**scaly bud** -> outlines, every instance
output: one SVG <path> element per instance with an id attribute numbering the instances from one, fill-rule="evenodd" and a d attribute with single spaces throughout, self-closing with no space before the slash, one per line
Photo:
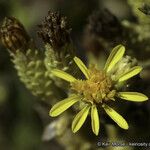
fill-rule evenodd
<path id="1" fill-rule="evenodd" d="M 16 18 L 12 17 L 6 17 L 4 20 L 0 29 L 0 39 L 3 45 L 14 53 L 17 52 L 15 51 L 19 49 L 21 50 L 25 50 L 27 49 L 30 38 L 27 33 L 24 27 Z"/>

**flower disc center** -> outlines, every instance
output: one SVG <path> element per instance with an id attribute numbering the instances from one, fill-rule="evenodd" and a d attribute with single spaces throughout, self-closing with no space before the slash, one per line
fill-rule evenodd
<path id="1" fill-rule="evenodd" d="M 116 90 L 112 90 L 112 81 L 110 77 L 103 71 L 99 70 L 94 67 L 90 67 L 92 68 L 88 69 L 90 77 L 88 78 L 90 79 L 82 80 L 78 80 L 72 83 L 71 86 L 72 89 L 79 94 L 83 95 L 83 100 L 86 101 L 93 103 L 99 103 L 103 101 L 112 100 L 116 92 L 114 91 Z"/>

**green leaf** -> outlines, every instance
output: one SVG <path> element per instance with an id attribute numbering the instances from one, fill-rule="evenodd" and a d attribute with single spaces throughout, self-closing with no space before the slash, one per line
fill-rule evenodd
<path id="1" fill-rule="evenodd" d="M 122 99 L 130 101 L 139 102 L 145 101 L 148 100 L 148 97 L 145 95 L 141 93 L 135 92 L 120 92 L 118 93 L 118 97 L 120 97 Z"/>
<path id="2" fill-rule="evenodd" d="M 99 125 L 100 127 L 99 121 L 99 117 L 97 107 L 94 105 L 92 105 L 91 112 L 91 119 L 92 129 L 95 135 L 98 135 L 99 133 Z"/>
<path id="3" fill-rule="evenodd" d="M 85 106 L 75 117 L 72 123 L 72 131 L 75 133 L 76 132 L 81 128 L 87 117 L 90 109 L 90 108 L 89 104 L 88 106 Z"/>
<path id="4" fill-rule="evenodd" d="M 113 109 L 107 105 L 106 104 L 102 104 L 104 105 L 102 106 L 107 114 L 111 117 L 111 119 L 115 121 L 118 125 L 119 126 L 124 129 L 128 129 L 129 128 L 128 124 L 124 118 Z"/>
<path id="5" fill-rule="evenodd" d="M 142 68 L 141 66 L 136 66 L 132 68 L 127 72 L 119 77 L 118 81 L 121 82 L 126 80 L 136 75 L 141 72 Z"/>
<path id="6" fill-rule="evenodd" d="M 70 107 L 81 99 L 81 97 L 79 96 L 74 95 L 70 96 L 70 97 L 63 100 L 55 104 L 51 109 L 49 113 L 50 116 L 53 117 L 60 115 L 62 113 Z"/>
<path id="7" fill-rule="evenodd" d="M 77 80 L 71 75 L 65 72 L 58 69 L 55 69 L 51 71 L 53 75 L 54 75 L 69 82 L 73 82 Z"/>
<path id="8" fill-rule="evenodd" d="M 108 58 L 105 65 L 104 70 L 106 70 L 106 72 L 109 72 L 114 66 L 123 56 L 125 51 L 125 47 L 123 45 L 119 45 L 114 48 L 113 49 Z"/>
<path id="9" fill-rule="evenodd" d="M 77 65 L 80 69 L 87 79 L 89 79 L 89 73 L 87 68 L 83 62 L 77 57 L 74 57 L 74 60 Z"/>

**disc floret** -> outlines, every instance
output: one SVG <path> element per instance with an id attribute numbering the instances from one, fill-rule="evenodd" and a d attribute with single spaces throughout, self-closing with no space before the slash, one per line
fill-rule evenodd
<path id="1" fill-rule="evenodd" d="M 104 101 L 113 100 L 115 95 L 116 91 L 112 89 L 113 87 L 111 78 L 107 75 L 105 71 L 99 70 L 96 68 L 97 67 L 93 65 L 88 69 L 89 73 L 89 79 L 83 80 L 76 80 L 75 82 L 71 83 L 71 89 L 78 94 L 82 95 L 85 102 L 89 102 L 93 104 L 94 102 L 95 104 L 102 103 Z"/>

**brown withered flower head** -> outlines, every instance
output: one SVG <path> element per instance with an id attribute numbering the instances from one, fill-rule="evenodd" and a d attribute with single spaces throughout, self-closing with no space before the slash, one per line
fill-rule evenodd
<path id="1" fill-rule="evenodd" d="M 6 17 L 3 22 L 0 28 L 0 39 L 3 45 L 7 48 L 14 53 L 19 49 L 19 50 L 23 50 L 27 49 L 29 40 L 30 40 L 30 38 L 27 33 L 24 27 L 20 22 L 20 21 L 13 17 Z"/>
<path id="2" fill-rule="evenodd" d="M 38 25 L 39 29 L 38 33 L 39 37 L 41 37 L 44 42 L 45 43 L 49 43 L 52 47 L 56 49 L 59 48 L 60 48 L 65 45 L 65 44 L 70 42 L 70 33 L 71 29 L 68 24 L 67 19 L 66 17 L 62 17 L 59 12 L 50 12 L 49 10 L 48 15 L 42 23 L 41 25 Z"/>
<path id="3" fill-rule="evenodd" d="M 120 22 L 118 20 L 109 10 L 105 9 L 103 10 L 94 12 L 89 18 L 88 24 L 87 27 L 89 32 L 96 35 L 96 36 L 104 38 L 108 40 L 114 39 L 114 37 L 118 36 L 119 33 L 119 36 L 122 32 L 122 28 Z"/>
<path id="4" fill-rule="evenodd" d="M 124 31 L 121 24 L 115 15 L 113 15 L 110 11 L 106 9 L 102 9 L 102 10 L 95 11 L 89 16 L 87 24 L 85 28 L 84 34 L 83 37 L 83 46 L 86 50 L 91 52 L 97 57 L 99 56 L 100 52 L 105 52 L 107 48 L 108 49 L 114 45 L 115 45 L 118 43 L 122 43 L 122 40 L 124 35 Z"/>

